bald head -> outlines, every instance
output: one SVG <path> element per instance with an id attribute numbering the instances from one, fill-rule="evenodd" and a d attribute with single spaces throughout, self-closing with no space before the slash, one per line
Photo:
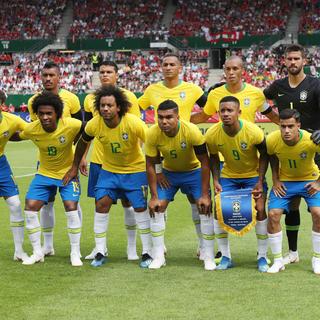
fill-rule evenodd
<path id="1" fill-rule="evenodd" d="M 225 63 L 225 67 L 229 62 L 233 62 L 237 64 L 242 68 L 244 67 L 243 65 L 243 61 L 241 57 L 234 55 L 230 56 L 230 57 L 226 59 Z"/>

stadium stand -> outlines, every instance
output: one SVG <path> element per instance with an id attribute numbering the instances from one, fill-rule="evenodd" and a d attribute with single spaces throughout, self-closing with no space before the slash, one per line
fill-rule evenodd
<path id="1" fill-rule="evenodd" d="M 320 1 L 316 1 L 304 0 L 302 2 L 303 13 L 300 19 L 299 32 L 311 34 L 311 33 L 318 32 L 320 29 Z"/>
<path id="2" fill-rule="evenodd" d="M 160 23 L 164 13 L 166 1 L 162 0 L 150 0 L 146 2 L 141 2 L 137 3 L 132 1 L 124 0 L 115 1 L 109 0 L 94 0 L 90 1 L 82 0 L 74 0 L 74 21 L 70 30 L 70 36 L 74 38 L 109 38 L 107 37 L 127 38 L 132 37 L 137 38 L 161 36 L 165 36 L 168 32 L 164 26 Z"/>
<path id="3" fill-rule="evenodd" d="M 63 11 L 66 5 L 66 0 L 42 0 L 38 1 L 34 0 L 29 1 L 21 0 L 13 0 L 11 1 L 1 2 L 0 13 L 0 39 L 4 40 L 27 39 L 45 39 L 54 37 L 61 22 Z"/>
<path id="4" fill-rule="evenodd" d="M 253 35 L 272 34 L 285 30 L 286 25 L 290 8 L 288 2 L 279 0 L 270 2 L 264 1 L 259 1 L 255 2 L 249 1 L 204 1 L 200 2 L 189 0 L 177 0 L 177 8 L 170 27 L 170 34 L 176 36 L 205 36 L 203 28 L 209 28 L 211 33 L 238 31 L 243 31 L 247 34 Z M 278 15 L 281 11 L 281 16 Z"/>

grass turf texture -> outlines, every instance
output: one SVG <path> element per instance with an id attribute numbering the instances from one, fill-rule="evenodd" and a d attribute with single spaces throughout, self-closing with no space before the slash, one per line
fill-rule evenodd
<path id="1" fill-rule="evenodd" d="M 285 271 L 275 275 L 261 274 L 256 270 L 256 238 L 253 230 L 241 239 L 230 235 L 232 255 L 236 267 L 227 271 L 205 272 L 202 263 L 196 259 L 197 242 L 189 206 L 184 196 L 178 194 L 174 203 L 170 204 L 166 235 L 166 245 L 168 249 L 167 266 L 159 270 L 143 270 L 138 267 L 138 262 L 127 262 L 126 257 L 126 236 L 123 220 L 123 211 L 120 205 L 112 208 L 108 234 L 109 262 L 100 268 L 93 268 L 86 260 L 83 267 L 77 268 L 71 266 L 69 260 L 69 242 L 67 234 L 66 219 L 60 197 L 56 198 L 55 256 L 46 258 L 44 263 L 40 263 L 33 266 L 25 266 L 12 260 L 13 252 L 12 236 L 9 226 L 9 213 L 4 200 L 0 202 L 1 219 L 0 224 L 0 319 L 93 319 L 97 317 L 105 319 L 140 319 L 144 317 L 151 319 L 198 319 L 213 318 L 234 319 L 291 319 L 310 318 L 318 312 L 317 298 L 320 278 L 312 273 L 311 264 L 311 220 L 303 204 L 302 209 L 299 245 L 300 263 L 288 266 Z M 34 173 L 37 153 L 31 142 L 8 143 L 6 153 L 15 175 L 20 176 Z M 88 254 L 94 246 L 93 229 L 93 200 L 86 198 L 86 178 L 82 178 L 82 191 L 81 204 L 83 211 L 83 228 L 81 246 L 82 256 Z M 32 176 L 17 178 L 22 203 Z M 25 234 L 25 249 L 30 254 L 32 249 Z M 284 252 L 288 251 L 285 239 L 284 244 Z"/>

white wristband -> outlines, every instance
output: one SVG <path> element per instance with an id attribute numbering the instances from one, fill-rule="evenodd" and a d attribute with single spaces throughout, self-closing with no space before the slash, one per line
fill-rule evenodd
<path id="1" fill-rule="evenodd" d="M 159 164 L 155 164 L 155 168 L 156 174 L 162 173 L 162 165 L 160 162 Z"/>

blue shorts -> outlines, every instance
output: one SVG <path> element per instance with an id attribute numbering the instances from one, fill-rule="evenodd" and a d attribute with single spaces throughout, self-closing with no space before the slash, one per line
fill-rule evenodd
<path id="1" fill-rule="evenodd" d="M 284 197 L 280 198 L 275 195 L 273 190 L 270 191 L 268 206 L 268 209 L 281 209 L 285 210 L 289 213 L 289 205 L 293 198 L 299 196 L 303 198 L 306 202 L 309 208 L 312 207 L 320 207 L 320 193 L 314 194 L 316 195 L 311 196 L 307 193 L 307 189 L 304 186 L 308 183 L 313 181 L 285 181 L 283 183 L 287 189 Z"/>
<path id="2" fill-rule="evenodd" d="M 115 173 L 102 169 L 101 168 L 99 175 L 97 183 L 95 187 L 95 197 L 96 201 L 106 196 L 110 197 L 115 203 L 119 199 L 128 199 L 133 207 L 135 209 L 142 208 L 146 208 L 147 206 L 148 183 L 147 180 L 146 172 L 142 172 L 127 174 Z"/>
<path id="3" fill-rule="evenodd" d="M 180 188 L 181 192 L 187 195 L 191 195 L 196 200 L 200 198 L 202 194 L 202 188 L 201 169 L 199 168 L 191 171 L 179 172 L 174 172 L 163 169 L 163 173 L 170 182 L 170 187 L 167 189 L 162 189 L 158 184 L 157 189 L 158 195 L 158 199 L 163 200 L 173 201 L 175 195 Z"/>
<path id="4" fill-rule="evenodd" d="M 258 177 L 244 178 L 227 178 L 221 177 L 219 181 L 222 187 L 223 192 L 224 191 L 231 191 L 241 189 L 253 189 L 257 183 L 258 181 Z M 268 189 L 266 181 L 265 183 L 264 181 L 263 186 L 264 192 L 267 193 Z"/>
<path id="5" fill-rule="evenodd" d="M 59 192 L 63 201 L 71 201 L 78 202 L 81 192 L 80 186 L 79 182 L 75 179 L 69 182 L 68 185 L 64 186 L 61 179 L 56 179 L 48 177 L 38 174 L 36 174 L 29 187 L 29 189 L 26 195 L 26 199 L 43 201 L 46 203 L 53 197 L 51 196 L 56 194 L 57 188 L 59 188 Z"/>
<path id="6" fill-rule="evenodd" d="M 87 196 L 93 198 L 95 198 L 95 195 L 94 190 L 98 180 L 99 175 L 102 165 L 100 164 L 91 162 L 90 165 L 89 172 L 88 185 Z"/>
<path id="7" fill-rule="evenodd" d="M 0 196 L 3 197 L 9 197 L 14 196 L 19 194 L 18 186 L 16 184 L 14 180 L 12 171 L 5 155 L 0 156 Z"/>

